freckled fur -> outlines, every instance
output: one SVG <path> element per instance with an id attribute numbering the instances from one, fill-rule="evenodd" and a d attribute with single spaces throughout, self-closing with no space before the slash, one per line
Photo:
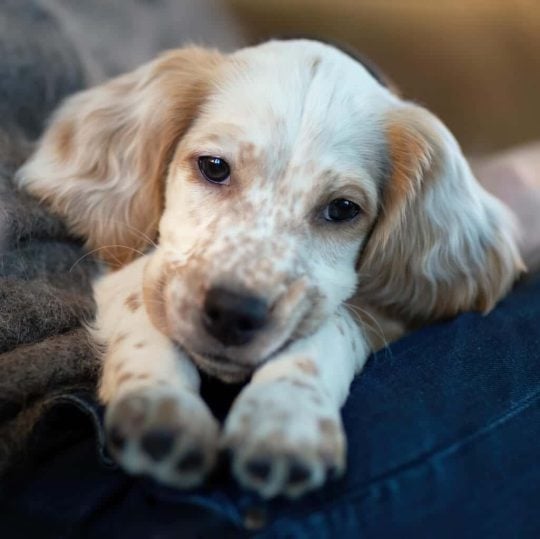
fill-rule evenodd
<path id="1" fill-rule="evenodd" d="M 134 376 L 132 373 L 128 372 L 124 372 L 118 376 L 117 380 L 117 384 L 120 385 L 129 380 L 134 378 Z"/>
<path id="2" fill-rule="evenodd" d="M 311 359 L 307 358 L 303 358 L 296 361 L 296 364 L 299 369 L 306 374 L 311 375 L 317 375 L 319 371 L 316 365 Z"/>
<path id="3" fill-rule="evenodd" d="M 18 184 L 40 198 L 115 269 L 97 281 L 94 288 L 98 312 L 91 336 L 105 348 L 99 394 L 106 407 L 106 429 L 121 432 L 128 442 L 114 457 L 130 473 L 145 473 L 171 486 L 190 487 L 200 484 L 212 468 L 219 448 L 231 449 L 233 473 L 241 484 L 268 498 L 283 494 L 293 498 L 322 485 L 331 471 L 344 471 L 346 447 L 339 411 L 348 394 L 350 382 L 373 349 L 402 334 L 403 329 L 472 309 L 488 312 L 510 287 L 522 266 L 516 246 L 512 216 L 476 182 L 454 138 L 434 116 L 380 85 L 357 61 L 329 46 L 308 40 L 265 43 L 228 54 L 193 47 L 171 51 L 135 71 L 71 97 L 57 112 L 32 157 L 18 173 Z M 261 296 L 271 307 L 271 321 L 246 346 L 224 346 L 208 335 L 200 320 L 207 291 L 215 285 Z M 200 377 L 196 366 L 229 383 L 252 379 L 236 400 L 221 432 L 199 393 Z M 196 163 L 198 155 L 219 155 L 231 165 L 231 175 L 225 186 L 205 183 Z M 323 209 L 334 198 L 348 198 L 363 209 L 358 219 L 338 225 L 324 220 Z M 141 439 L 157 427 L 175 439 L 169 455 L 156 464 L 144 451 Z M 194 449 L 203 455 L 200 469 L 180 474 L 177 464 Z M 262 481 L 251 474 L 249 463 L 262 456 L 270 463 L 269 477 Z M 307 471 L 307 479 L 299 484 L 289 482 L 289 471 L 299 462 Z"/>
<path id="4" fill-rule="evenodd" d="M 138 309 L 141 305 L 140 296 L 136 293 L 132 293 L 126 298 L 125 303 L 126 307 L 133 312 L 134 311 Z"/>

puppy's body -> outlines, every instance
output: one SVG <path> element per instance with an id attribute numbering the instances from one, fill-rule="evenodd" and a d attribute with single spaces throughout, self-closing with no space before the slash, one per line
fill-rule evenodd
<path id="1" fill-rule="evenodd" d="M 267 497 L 283 494 L 295 496 L 322 484 L 329 475 L 345 470 L 345 442 L 339 413 L 354 374 L 361 369 L 370 351 L 370 310 L 397 320 L 397 328 L 453 315 L 467 309 L 489 310 L 509 288 L 522 265 L 515 244 L 512 219 L 503 206 L 478 185 L 450 132 L 426 110 L 403 101 L 377 82 L 358 62 L 330 46 L 303 40 L 268 43 L 229 55 L 194 48 L 174 51 L 128 75 L 73 97 L 58 111 L 33 158 L 20 170 L 19 183 L 47 202 L 109 262 L 124 267 L 100 280 L 95 288 L 98 311 L 94 336 L 106 346 L 100 395 L 108 407 L 106 421 L 113 451 L 127 471 L 147 473 L 166 483 L 185 487 L 199 483 L 213 464 L 219 445 L 232 449 L 234 473 L 242 483 Z M 229 382 L 252 378 L 234 404 L 222 433 L 198 393 L 198 368 Z"/>

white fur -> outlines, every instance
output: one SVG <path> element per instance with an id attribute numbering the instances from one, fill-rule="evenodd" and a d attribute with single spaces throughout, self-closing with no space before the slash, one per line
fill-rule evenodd
<path id="1" fill-rule="evenodd" d="M 401 99 L 375 81 L 360 64 L 334 48 L 311 41 L 272 42 L 224 56 L 193 49 L 177 51 L 109 84 L 74 96 L 57 114 L 36 153 L 20 172 L 19 183 L 48 202 L 97 250 L 118 243 L 142 255 L 95 283 L 98 311 L 93 335 L 105 348 L 100 397 L 107 405 L 106 427 L 116 441 L 115 456 L 129 472 L 145 472 L 171 485 L 190 486 L 201 481 L 212 466 L 219 447 L 231 449 L 233 470 L 241 483 L 267 497 L 279 495 L 297 496 L 324 483 L 330 474 L 344 471 L 346 449 L 339 411 L 345 401 L 352 378 L 362 368 L 371 348 L 365 329 L 372 326 L 370 310 L 392 316 L 402 323 L 429 320 L 471 308 L 489 309 L 509 288 L 520 266 L 510 214 L 476 183 L 454 138 L 430 113 Z M 251 290 L 272 304 L 272 323 L 245 346 L 224 346 L 205 333 L 199 321 L 206 291 L 217 284 Z M 253 377 L 232 408 L 219 439 L 217 424 L 198 395 L 199 376 L 195 365 L 228 382 Z M 230 186 L 207 184 L 195 168 L 200 155 L 219 155 L 231 164 Z M 362 206 L 363 214 L 353 223 L 337 225 L 321 218 L 324 205 L 334 198 L 349 198 Z M 172 439 L 166 455 L 151 459 L 145 446 L 161 447 L 163 432 Z M 72 121 L 75 135 L 61 154 L 58 131 Z M 346 304 L 356 292 L 360 316 L 353 320 Z M 196 93 L 188 98 L 191 79 L 199 81 Z"/>

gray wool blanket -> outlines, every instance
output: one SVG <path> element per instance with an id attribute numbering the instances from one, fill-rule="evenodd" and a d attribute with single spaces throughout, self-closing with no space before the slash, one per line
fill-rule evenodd
<path id="1" fill-rule="evenodd" d="M 34 200 L 15 190 L 11 183 L 15 171 L 31 150 L 33 141 L 38 135 L 47 116 L 62 97 L 82 87 L 86 83 L 83 66 L 62 32 L 56 19 L 38 6 L 25 2 L 12 0 L 1 2 L 0 39 L 0 475 L 15 461 L 34 451 L 32 437 L 41 418 L 61 399 L 79 399 L 82 394 L 91 400 L 98 373 L 98 360 L 81 326 L 82 321 L 92 318 L 93 303 L 90 293 L 90 280 L 97 267 L 94 261 L 84 255 L 80 242 L 68 234 L 61 222 L 49 214 Z"/>
<path id="2" fill-rule="evenodd" d="M 16 190 L 11 183 L 14 173 L 26 158 L 43 129 L 47 118 L 64 96 L 149 60 L 161 49 L 180 45 L 179 31 L 184 41 L 191 38 L 229 47 L 239 42 L 232 30 L 214 24 L 219 14 L 213 0 L 177 2 L 173 0 L 94 0 L 0 0 L 0 477 L 18 461 L 31 458 L 46 446 L 53 446 L 74 434 L 57 427 L 53 440 L 43 436 L 43 420 L 62 404 L 75 405 L 91 416 L 99 367 L 97 355 L 83 328 L 84 322 L 92 319 L 94 306 L 91 295 L 91 282 L 99 264 L 84 252 L 80 239 L 72 237 L 61 222 L 28 196 Z M 221 14 L 220 23 L 227 23 L 226 14 Z"/>

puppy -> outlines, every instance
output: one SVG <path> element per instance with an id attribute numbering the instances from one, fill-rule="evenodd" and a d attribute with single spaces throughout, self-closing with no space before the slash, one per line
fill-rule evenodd
<path id="1" fill-rule="evenodd" d="M 349 55 L 315 40 L 274 41 L 226 55 L 213 50 L 188 48 L 171 51 L 133 72 L 69 98 L 56 113 L 33 156 L 19 172 L 18 183 L 42 200 L 115 269 L 95 283 L 97 315 L 92 334 L 104 348 L 100 397 L 107 407 L 105 423 L 112 453 L 127 472 L 147 474 L 164 483 L 182 488 L 200 484 L 211 469 L 220 447 L 231 450 L 233 472 L 241 484 L 268 498 L 280 495 L 296 497 L 345 471 L 346 445 L 340 413 L 354 375 L 359 372 L 373 347 L 368 330 L 370 313 L 377 313 L 407 328 L 469 310 L 489 311 L 511 286 L 521 268 L 511 214 L 476 182 L 455 140 L 440 121 L 423 108 L 402 100 Z M 199 395 L 199 369 L 226 382 L 250 381 L 234 403 L 222 430 Z"/>

